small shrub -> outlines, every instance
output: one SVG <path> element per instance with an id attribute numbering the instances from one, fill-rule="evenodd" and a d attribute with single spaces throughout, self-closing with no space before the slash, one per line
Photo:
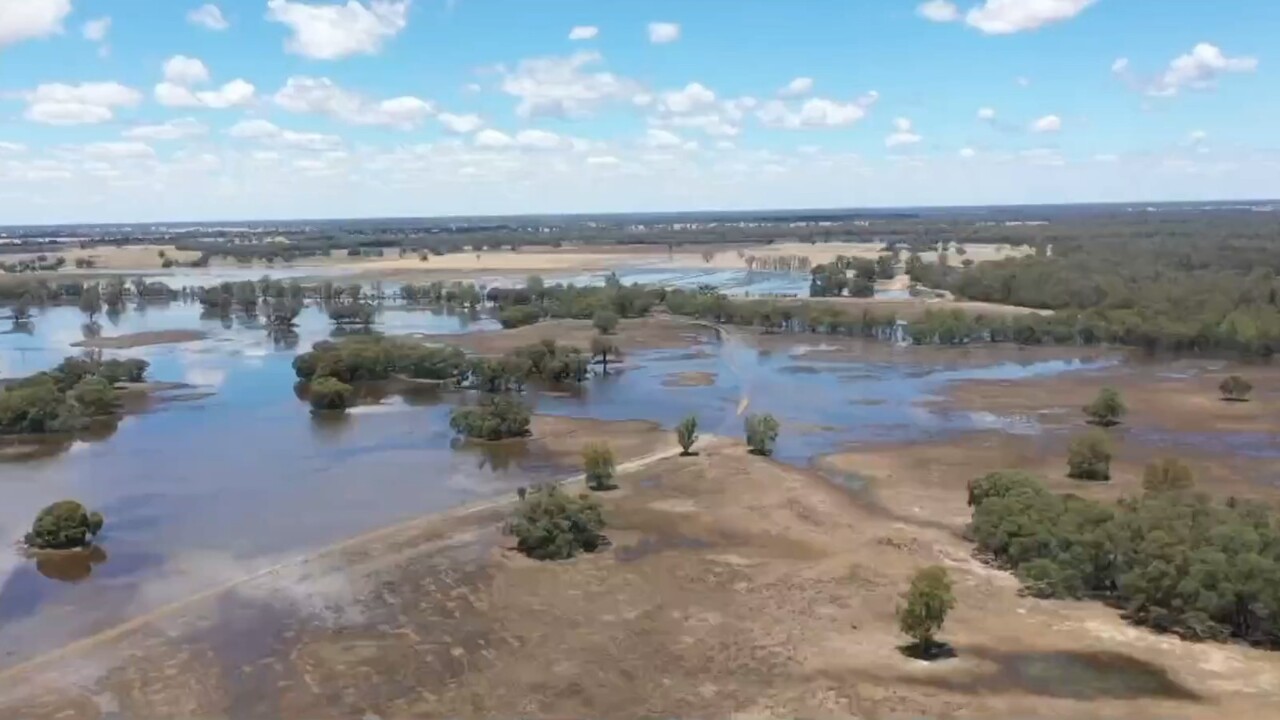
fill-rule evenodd
<path id="1" fill-rule="evenodd" d="M 84 506 L 77 501 L 65 500 L 51 504 L 40 511 L 32 525 L 32 529 L 25 537 L 25 543 L 32 548 L 41 549 L 72 549 L 86 546 L 100 531 L 104 522 L 102 515 L 97 512 L 88 512 Z"/>
<path id="2" fill-rule="evenodd" d="M 900 630 L 915 641 L 915 649 L 920 656 L 932 656 L 936 645 L 936 635 L 943 625 L 947 614 L 956 604 L 947 570 L 940 566 L 931 566 L 917 572 L 903 598 L 905 604 L 899 607 L 896 613 Z"/>
<path id="3" fill-rule="evenodd" d="M 770 456 L 773 452 L 780 426 L 777 420 L 769 414 L 749 415 L 744 422 L 747 443 L 752 453 L 757 455 Z"/>
<path id="4" fill-rule="evenodd" d="M 689 456 L 692 454 L 691 449 L 698 437 L 697 433 L 698 423 L 696 416 L 690 415 L 683 420 L 677 425 L 675 430 L 678 443 L 682 449 L 681 456 Z"/>
<path id="5" fill-rule="evenodd" d="M 1112 388 L 1106 387 L 1101 390 L 1093 402 L 1083 408 L 1091 423 L 1104 427 L 1109 427 L 1118 424 L 1127 411 L 1119 393 Z"/>
<path id="6" fill-rule="evenodd" d="M 1144 491 L 1150 493 L 1173 492 L 1188 490 L 1194 486 L 1194 475 L 1188 466 L 1175 458 L 1165 458 L 1159 462 L 1148 464 L 1144 470 L 1143 483 Z"/>
<path id="7" fill-rule="evenodd" d="M 619 322 L 619 318 L 617 314 L 608 310 L 600 310 L 595 313 L 592 320 L 593 326 L 602 334 L 610 334 L 615 330 Z"/>
<path id="8" fill-rule="evenodd" d="M 588 496 L 571 497 L 553 484 L 534 488 L 520 501 L 507 528 L 517 539 L 517 549 L 531 558 L 542 560 L 567 560 L 580 552 L 594 552 L 603 544 L 604 538 L 601 532 L 605 525 L 599 504 Z"/>
<path id="9" fill-rule="evenodd" d="M 1106 481 L 1110 479 L 1110 462 L 1112 458 L 1111 444 L 1107 436 L 1100 431 L 1095 430 L 1076 437 L 1070 444 L 1068 454 L 1068 477 L 1084 480 Z"/>
<path id="10" fill-rule="evenodd" d="M 1252 384 L 1246 379 L 1239 375 L 1231 375 L 1223 380 L 1219 385 L 1219 389 L 1224 400 L 1241 402 L 1246 401 L 1253 388 Z"/>
<path id="11" fill-rule="evenodd" d="M 590 443 L 585 446 L 582 453 L 587 484 L 592 490 L 601 491 L 616 489 L 617 485 L 613 481 L 615 473 L 615 458 L 612 450 L 607 443 Z"/>
<path id="12" fill-rule="evenodd" d="M 309 389 L 309 399 L 312 409 L 318 411 L 329 411 L 344 412 L 351 405 L 354 392 L 353 387 L 330 376 L 324 376 L 318 378 L 311 383 Z"/>

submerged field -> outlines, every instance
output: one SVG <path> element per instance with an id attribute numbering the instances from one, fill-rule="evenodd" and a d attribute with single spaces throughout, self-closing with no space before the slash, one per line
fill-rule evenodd
<path id="1" fill-rule="evenodd" d="M 854 716 L 1179 717 L 1262 716 L 1280 697 L 1280 660 L 1266 651 L 1180 641 L 1131 626 L 1103 604 L 1023 598 L 1014 577 L 976 562 L 964 537 L 967 481 L 994 469 L 1025 468 L 1042 474 L 1053 488 L 1106 498 L 1137 489 L 1144 462 L 1172 453 L 1189 461 L 1207 492 L 1273 500 L 1280 459 L 1280 371 L 1209 361 L 1143 361 L 1117 351 L 907 348 L 814 336 L 750 335 L 662 317 L 622 322 L 614 339 L 624 352 L 617 369 L 578 388 L 535 388 L 527 394 L 536 414 L 532 438 L 493 445 L 456 442 L 447 413 L 471 394 L 436 390 L 368 401 L 337 422 L 314 420 L 293 389 L 293 355 L 334 333 L 318 312 L 303 313 L 296 345 L 280 346 L 255 324 L 201 319 L 198 308 L 177 304 L 124 314 L 104 335 L 157 339 L 104 352 L 150 359 L 153 379 L 189 385 L 130 416 L 108 437 L 78 439 L 39 458 L 0 463 L 0 532 L 16 540 L 38 507 L 62 496 L 82 498 L 109 518 L 99 557 L 72 571 L 7 554 L 0 603 L 0 717 L 417 717 Z M 626 466 L 619 490 L 604 497 L 611 549 L 564 563 L 536 563 L 512 552 L 500 529 L 516 487 L 577 474 L 583 444 L 607 439 Z M 585 346 L 593 332 L 586 321 L 550 321 L 507 332 L 486 316 L 389 307 L 379 317 L 382 331 L 492 354 L 546 338 Z M 903 656 L 892 612 L 913 571 L 944 563 L 956 579 L 958 605 L 943 631 L 958 657 L 929 665 Z M 1120 442 L 1112 483 L 1088 486 L 1065 478 L 1065 444 L 1083 422 L 1079 409 L 1103 384 L 1122 388 L 1133 412 L 1115 433 Z M 83 339 L 75 308 L 50 308 L 26 332 L 0 336 L 6 377 L 49 368 Z M 748 456 L 739 442 L 743 414 L 772 412 L 783 425 L 774 459 Z M 698 457 L 678 459 L 670 427 L 693 412 L 707 435 Z M 1248 375 L 1256 387 L 1252 403 L 1221 403 L 1215 385 L 1231 371 Z"/>

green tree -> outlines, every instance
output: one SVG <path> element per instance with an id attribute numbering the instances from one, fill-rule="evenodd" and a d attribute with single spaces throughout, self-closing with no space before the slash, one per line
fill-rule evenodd
<path id="1" fill-rule="evenodd" d="M 592 490 L 601 491 L 616 489 L 617 485 L 613 481 L 615 473 L 615 458 L 612 450 L 607 443 L 589 443 L 584 447 L 582 452 L 586 479 L 588 485 Z"/>
<path id="2" fill-rule="evenodd" d="M 92 283 L 84 286 L 81 292 L 79 300 L 79 309 L 89 316 L 90 322 L 94 322 L 96 315 L 102 311 L 102 305 L 101 292 L 97 283 Z"/>
<path id="3" fill-rule="evenodd" d="M 921 657 L 933 657 L 939 647 L 935 637 L 941 629 L 948 613 L 956 604 L 947 570 L 940 566 L 930 566 L 917 572 L 913 578 L 910 586 L 903 596 L 904 604 L 899 606 L 896 613 L 900 630 L 915 641 L 912 650 Z"/>
<path id="4" fill-rule="evenodd" d="M 773 452 L 780 426 L 777 420 L 770 414 L 764 414 L 758 415 L 754 414 L 746 417 L 744 424 L 747 444 L 753 454 L 769 457 Z"/>
<path id="5" fill-rule="evenodd" d="M 1219 385 L 1219 389 L 1224 400 L 1246 402 L 1253 388 L 1252 384 L 1242 376 L 1233 374 L 1222 381 Z"/>
<path id="6" fill-rule="evenodd" d="M 567 560 L 580 552 L 593 552 L 601 546 L 605 539 L 602 533 L 605 523 L 599 504 L 589 496 L 571 496 L 554 485 L 543 485 L 531 489 L 518 504 L 506 529 L 517 538 L 517 549 L 531 558 L 542 560 Z"/>
<path id="7" fill-rule="evenodd" d="M 503 328 L 510 329 L 535 324 L 542 318 L 542 312 L 537 308 L 526 305 L 520 305 L 503 310 L 498 318 Z"/>
<path id="8" fill-rule="evenodd" d="M 691 449 L 697 440 L 698 421 L 696 415 L 690 415 L 681 421 L 676 427 L 676 436 L 679 444 L 682 450 L 681 456 L 689 456 L 692 454 Z"/>
<path id="9" fill-rule="evenodd" d="M 351 386 L 332 377 L 325 376 L 318 378 L 310 383 L 308 390 L 309 401 L 314 411 L 321 411 L 344 412 L 352 403 L 354 395 L 354 390 Z"/>
<path id="10" fill-rule="evenodd" d="M 612 311 L 608 310 L 599 310 L 594 315 L 591 322 L 600 334 L 608 334 L 613 333 L 617 326 L 619 321 L 618 315 Z"/>
<path id="11" fill-rule="evenodd" d="M 473 439 L 493 441 L 526 436 L 529 432 L 531 417 L 529 409 L 522 403 L 504 396 L 491 396 L 475 406 L 455 408 L 451 413 L 450 426 L 457 433 Z"/>
<path id="12" fill-rule="evenodd" d="M 607 375 L 608 369 L 609 357 L 612 355 L 616 357 L 620 351 L 618 347 L 613 341 L 602 335 L 597 335 L 592 337 L 590 348 L 591 356 L 594 358 L 599 357 L 602 365 L 603 371 Z"/>
<path id="13" fill-rule="evenodd" d="M 1111 442 L 1105 433 L 1097 430 L 1092 430 L 1079 435 L 1072 440 L 1068 449 L 1068 477 L 1081 480 L 1108 481 L 1110 477 L 1110 464 L 1112 457 Z"/>
<path id="14" fill-rule="evenodd" d="M 1175 492 L 1189 490 L 1194 487 L 1194 476 L 1190 468 L 1182 462 L 1174 458 L 1165 458 L 1158 462 L 1149 463 L 1144 470 L 1142 487 L 1146 493 Z"/>
<path id="15" fill-rule="evenodd" d="M 74 386 L 68 395 L 69 399 L 77 405 L 85 416 L 92 417 L 111 415 L 118 411 L 119 407 L 118 396 L 111 383 L 100 377 L 86 377 Z"/>
<path id="16" fill-rule="evenodd" d="M 1103 387 L 1094 400 L 1083 408 L 1091 423 L 1104 427 L 1110 427 L 1118 424 L 1127 411 L 1120 394 L 1114 389 L 1109 387 Z"/>
<path id="17" fill-rule="evenodd" d="M 31 531 L 25 535 L 25 543 L 30 547 L 37 549 L 74 549 L 89 545 L 93 537 L 100 532 L 104 523 L 103 516 L 97 512 L 88 512 L 84 506 L 78 502 L 70 500 L 63 500 L 47 506 L 40 511 L 33 523 Z"/>
<path id="18" fill-rule="evenodd" d="M 53 376 L 44 373 L 10 384 L 0 391 L 0 434 L 37 434 L 70 432 L 82 426 L 83 420 L 74 404 L 68 402 L 63 391 L 56 384 Z"/>
<path id="19" fill-rule="evenodd" d="M 529 275 L 526 281 L 526 288 L 533 299 L 540 303 L 544 302 L 546 295 L 546 287 L 544 279 L 538 275 Z"/>

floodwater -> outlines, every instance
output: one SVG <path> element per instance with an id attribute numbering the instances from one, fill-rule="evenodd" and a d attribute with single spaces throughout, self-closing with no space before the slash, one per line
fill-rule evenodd
<path id="1" fill-rule="evenodd" d="M 107 356 L 139 356 L 151 361 L 151 380 L 183 382 L 193 386 L 124 419 L 112 433 L 73 443 L 46 457 L 0 463 L 0 536 L 16 544 L 39 508 L 57 499 L 76 498 L 107 516 L 99 554 L 85 558 L 31 560 L 14 550 L 0 554 L 0 665 L 7 665 L 103 629 L 134 615 L 291 559 L 353 535 L 570 473 L 547 458 L 512 445 L 497 454 L 455 444 L 448 426 L 449 411 L 466 393 L 436 392 L 360 407 L 338 421 L 316 421 L 295 394 L 291 362 L 296 353 L 333 333 L 321 310 L 309 307 L 301 316 L 296 345 L 277 345 L 257 323 L 202 318 L 198 304 L 171 303 L 132 310 L 102 321 L 104 336 L 151 330 L 200 328 L 210 335 L 203 341 L 106 352 Z M 704 432 L 740 435 L 739 403 L 748 398 L 747 412 L 771 412 L 783 423 L 776 457 L 799 465 L 853 441 L 908 440 L 994 426 L 1036 433 L 1034 420 L 933 411 L 924 403 L 949 383 L 975 378 L 1009 379 L 1067 372 L 1093 366 L 1073 361 L 1006 363 L 959 369 L 921 364 L 909 347 L 890 363 L 814 362 L 799 344 L 789 352 L 763 352 L 732 338 L 687 348 L 631 354 L 620 369 L 570 392 L 530 391 L 529 398 L 539 413 L 609 420 L 652 420 L 667 426 L 696 413 Z M 69 344 L 83 338 L 82 315 L 73 307 L 40 310 L 28 333 L 0 334 L 0 373 L 9 378 L 47 369 L 75 351 Z M 494 330 L 497 324 L 481 315 L 389 306 L 379 315 L 380 329 L 389 333 L 458 333 Z M 667 389 L 661 382 L 680 371 L 714 373 L 711 385 Z"/>

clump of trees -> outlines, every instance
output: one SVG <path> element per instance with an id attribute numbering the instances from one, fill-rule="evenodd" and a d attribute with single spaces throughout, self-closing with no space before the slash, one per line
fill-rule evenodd
<path id="1" fill-rule="evenodd" d="M 29 548 L 44 550 L 61 550 L 76 549 L 88 546 L 92 540 L 102 529 L 104 522 L 103 516 L 97 512 L 89 512 L 81 503 L 71 500 L 63 500 L 46 506 L 37 515 L 33 523 L 31 531 L 26 534 L 24 541 Z"/>
<path id="2" fill-rule="evenodd" d="M 527 436 L 530 432 L 531 412 L 523 403 L 508 397 L 500 396 L 488 396 L 475 406 L 456 407 L 451 413 L 450 426 L 456 433 L 472 439 L 494 441 Z"/>
<path id="3" fill-rule="evenodd" d="M 691 449 L 697 440 L 698 421 L 696 416 L 690 415 L 682 420 L 676 427 L 675 432 L 678 443 L 682 449 L 681 456 L 687 457 L 693 454 Z"/>
<path id="4" fill-rule="evenodd" d="M 528 361 L 531 374 L 548 382 L 583 382 L 591 375 L 590 359 L 580 348 L 559 344 L 550 338 L 539 342 L 515 349 L 511 355 Z"/>
<path id="5" fill-rule="evenodd" d="M 366 327 L 372 325 L 376 319 L 377 309 L 372 303 L 358 302 L 336 303 L 327 306 L 327 313 L 330 319 L 334 324 L 339 326 L 348 325 L 362 326 Z"/>
<path id="6" fill-rule="evenodd" d="M 811 273 L 810 297 L 837 297 L 847 294 L 851 297 L 872 297 L 874 293 L 874 284 L 878 274 L 876 261 L 863 258 L 853 258 L 841 255 L 830 262 L 813 266 Z"/>
<path id="7" fill-rule="evenodd" d="M 381 336 L 359 336 L 344 339 L 338 342 L 324 341 L 314 344 L 312 351 L 299 354 L 292 363 L 296 376 L 303 381 L 310 381 L 322 377 L 331 377 L 347 384 L 362 382 L 387 380 L 394 375 L 403 375 L 413 379 L 436 380 L 450 380 L 460 377 L 467 366 L 466 354 L 458 348 L 429 346 L 411 340 Z"/>
<path id="8" fill-rule="evenodd" d="M 1091 423 L 1103 427 L 1109 427 L 1119 424 L 1127 409 L 1118 391 L 1109 387 L 1104 387 L 1099 392 L 1095 399 L 1083 408 Z"/>
<path id="9" fill-rule="evenodd" d="M 0 434 L 52 434 L 73 432 L 84 428 L 92 418 L 113 415 L 119 411 L 119 397 L 113 385 L 123 382 L 141 382 L 150 364 L 140 359 L 114 359 L 105 361 L 93 354 L 83 357 L 69 357 L 50 371 L 42 372 L 7 384 L 0 393 Z"/>
<path id="10" fill-rule="evenodd" d="M 529 305 L 519 305 L 500 311 L 498 318 L 503 328 L 510 329 L 534 324 L 542 320 L 542 312 L 536 307 Z"/>
<path id="11" fill-rule="evenodd" d="M 571 496 L 555 485 L 544 485 L 533 488 L 522 498 L 506 528 L 517 539 L 517 550 L 536 560 L 563 560 L 571 558 L 581 552 L 596 552 L 606 541 L 602 533 L 605 523 L 600 505 L 588 495 Z"/>
<path id="12" fill-rule="evenodd" d="M 745 418 L 744 425 L 746 440 L 751 453 L 762 456 L 768 456 L 772 455 L 777 438 L 780 426 L 777 420 L 770 414 L 752 414 Z"/>
<path id="13" fill-rule="evenodd" d="M 596 491 L 605 491 L 617 488 L 614 478 L 616 469 L 614 454 L 610 446 L 606 443 L 589 443 L 582 450 L 586 481 L 589 488 Z"/>
<path id="14" fill-rule="evenodd" d="M 1248 400 L 1248 396 L 1253 391 L 1253 386 L 1248 380 L 1241 376 L 1233 374 L 1223 380 L 1219 385 L 1219 389 L 1223 399 L 1230 401 L 1243 402 Z"/>
<path id="15" fill-rule="evenodd" d="M 1110 481 L 1110 465 L 1112 457 L 1112 449 L 1110 439 L 1101 430 L 1092 430 L 1075 437 L 1071 442 L 1068 449 L 1068 477 L 1075 479 L 1097 481 Z"/>
<path id="16" fill-rule="evenodd" d="M 1280 528 L 1275 511 L 1264 504 L 1233 499 L 1221 504 L 1188 486 L 1184 468 L 1170 465 L 1148 473 L 1149 478 L 1176 478 L 1174 482 L 1152 482 L 1142 495 L 1108 503 L 1049 492 L 1035 477 L 1022 473 L 994 473 L 969 484 L 973 514 L 969 532 L 982 552 L 1019 576 L 1028 592 L 1039 597 L 1096 598 L 1120 605 L 1129 621 L 1194 639 L 1219 640 L 1235 637 L 1255 645 L 1274 646 L 1280 638 Z"/>
<path id="17" fill-rule="evenodd" d="M 330 376 L 321 376 L 308 385 L 308 394 L 310 405 L 314 411 L 343 413 L 351 405 L 354 397 L 354 391 L 353 387 Z"/>
<path id="18" fill-rule="evenodd" d="M 932 566 L 920 570 L 914 576 L 908 589 L 902 596 L 903 602 L 897 609 L 896 614 L 900 630 L 915 641 L 905 649 L 912 656 L 927 659 L 936 658 L 946 648 L 935 639 L 941 629 L 948 613 L 956 605 L 951 582 L 946 569 L 940 566 Z"/>

